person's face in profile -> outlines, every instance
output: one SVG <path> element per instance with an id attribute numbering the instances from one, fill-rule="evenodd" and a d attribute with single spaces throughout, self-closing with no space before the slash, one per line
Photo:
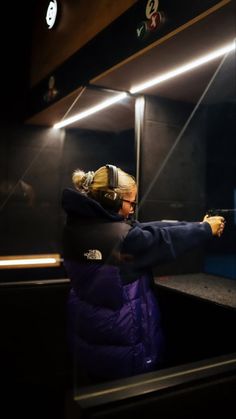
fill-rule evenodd
<path id="1" fill-rule="evenodd" d="M 119 214 L 124 216 L 126 218 L 130 215 L 132 215 L 135 211 L 136 204 L 135 197 L 136 199 L 137 189 L 135 185 L 131 191 L 130 193 L 125 195 L 122 200 L 122 206 L 120 210 L 119 209 Z"/>

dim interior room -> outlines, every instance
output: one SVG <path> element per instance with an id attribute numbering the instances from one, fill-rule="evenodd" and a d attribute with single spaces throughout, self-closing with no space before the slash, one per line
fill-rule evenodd
<path id="1" fill-rule="evenodd" d="M 15 407 L 9 405 L 12 398 L 16 400 L 20 410 L 29 418 L 40 404 L 36 417 L 54 417 L 68 419 L 87 417 L 116 417 L 120 413 L 128 415 L 149 412 L 154 408 L 171 418 L 173 413 L 168 405 L 170 401 L 179 409 L 179 417 L 189 417 L 179 404 L 182 396 L 200 415 L 204 411 L 222 412 L 232 404 L 231 380 L 235 380 L 235 344 L 234 340 L 236 280 L 236 216 L 235 212 L 236 194 L 235 161 L 236 149 L 235 1 L 223 0 L 206 5 L 198 15 L 181 21 L 179 10 L 172 29 L 170 1 L 162 2 L 162 24 L 159 35 L 154 32 L 135 49 L 135 41 L 130 51 L 104 66 L 97 61 L 106 62 L 112 32 L 114 45 L 120 45 L 122 18 L 127 23 L 134 13 L 143 9 L 144 1 L 130 2 L 130 7 L 90 42 L 74 54 L 29 87 L 23 69 L 14 81 L 11 96 L 4 89 L 5 109 L 1 119 L 0 166 L 0 210 L 0 258 L 1 328 L 3 338 L 1 344 L 1 381 L 6 397 L 3 409 L 9 409 L 9 415 L 15 413 Z M 71 176 L 74 169 L 95 170 L 107 163 L 113 164 L 136 177 L 138 188 L 138 206 L 136 216 L 141 222 L 159 220 L 200 221 L 209 210 L 222 209 L 226 222 L 224 236 L 200 249 L 192 251 L 175 261 L 155 268 L 155 292 L 160 304 L 166 334 L 168 361 L 162 371 L 115 382 L 98 384 L 93 388 L 79 383 L 68 353 L 66 306 L 70 283 L 63 265 L 62 234 L 66 218 L 61 206 L 62 191 L 71 185 Z M 26 73 L 32 63 L 28 34 L 33 30 L 30 25 L 18 41 L 23 47 Z M 22 21 L 33 24 L 36 1 L 16 25 L 20 29 Z M 19 53 L 14 57 L 8 52 L 10 71 L 5 80 L 12 79 Z M 88 54 L 90 59 L 84 61 L 84 77 L 71 68 Z M 213 405 L 215 384 L 223 387 L 219 404 Z M 98 60 L 91 55 L 97 48 L 101 55 Z M 207 384 L 210 403 L 203 396 Z M 200 398 L 198 409 L 195 404 L 199 394 Z M 101 111 L 95 108 L 105 103 Z M 162 385 L 168 375 L 170 381 Z"/>

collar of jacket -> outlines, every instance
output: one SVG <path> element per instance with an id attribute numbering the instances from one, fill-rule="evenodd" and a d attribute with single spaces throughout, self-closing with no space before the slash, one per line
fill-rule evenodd
<path id="1" fill-rule="evenodd" d="M 86 195 L 79 192 L 71 188 L 65 188 L 62 193 L 62 207 L 67 214 L 68 215 L 74 215 L 82 217 L 92 218 L 97 217 L 102 218 L 113 221 L 123 221 L 124 217 L 114 212 L 110 212 L 105 209 L 95 200 L 90 198 Z"/>

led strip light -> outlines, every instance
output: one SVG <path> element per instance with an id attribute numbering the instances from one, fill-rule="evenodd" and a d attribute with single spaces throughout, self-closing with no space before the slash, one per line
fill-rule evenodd
<path id="1" fill-rule="evenodd" d="M 137 85 L 131 88 L 129 94 L 136 94 L 141 92 L 144 90 L 166 81 L 179 75 L 187 72 L 201 66 L 222 56 L 234 50 L 235 50 L 235 39 L 234 41 L 208 54 L 202 56 L 196 59 L 158 76 L 154 78 L 143 83 Z M 87 117 L 118 102 L 119 102 L 129 95 L 125 92 L 124 92 L 116 96 L 86 110 L 62 121 L 57 123 L 52 127 L 55 129 L 62 128 Z"/>
<path id="2" fill-rule="evenodd" d="M 75 115 L 60 122 L 55 124 L 53 127 L 54 129 L 58 129 L 74 123 L 91 115 L 114 104 L 122 100 L 128 96 L 127 92 L 122 92 L 122 93 L 110 99 L 106 100 L 95 106 Z"/>
<path id="3" fill-rule="evenodd" d="M 157 77 L 145 82 L 131 88 L 129 93 L 133 94 L 137 93 L 146 89 L 182 74 L 201 66 L 230 52 L 235 49 L 235 40 L 234 42 L 212 52 L 206 55 L 202 56 L 195 60 L 189 62 Z"/>
<path id="4" fill-rule="evenodd" d="M 0 269 L 17 268 L 43 267 L 47 267 L 54 266 L 52 267 L 60 266 L 61 260 L 61 258 L 59 254 L 44 254 L 40 255 L 30 255 L 10 256 L 0 257 Z"/>

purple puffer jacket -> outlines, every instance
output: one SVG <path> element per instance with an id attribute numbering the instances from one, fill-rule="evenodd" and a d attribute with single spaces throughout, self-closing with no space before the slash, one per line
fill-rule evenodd
<path id="1" fill-rule="evenodd" d="M 174 259 L 179 255 L 193 247 L 204 243 L 211 235 L 210 226 L 206 223 L 166 223 L 158 222 L 142 223 L 134 222 L 132 226 L 128 225 L 122 216 L 108 212 L 97 202 L 71 189 L 67 189 L 63 191 L 62 204 L 67 214 L 67 222 L 64 235 L 64 263 L 72 285 L 69 301 L 69 335 L 77 361 L 91 379 L 97 380 L 114 379 L 151 371 L 161 366 L 163 352 L 163 339 L 158 304 L 151 288 L 152 280 L 151 268 L 159 263 Z"/>

